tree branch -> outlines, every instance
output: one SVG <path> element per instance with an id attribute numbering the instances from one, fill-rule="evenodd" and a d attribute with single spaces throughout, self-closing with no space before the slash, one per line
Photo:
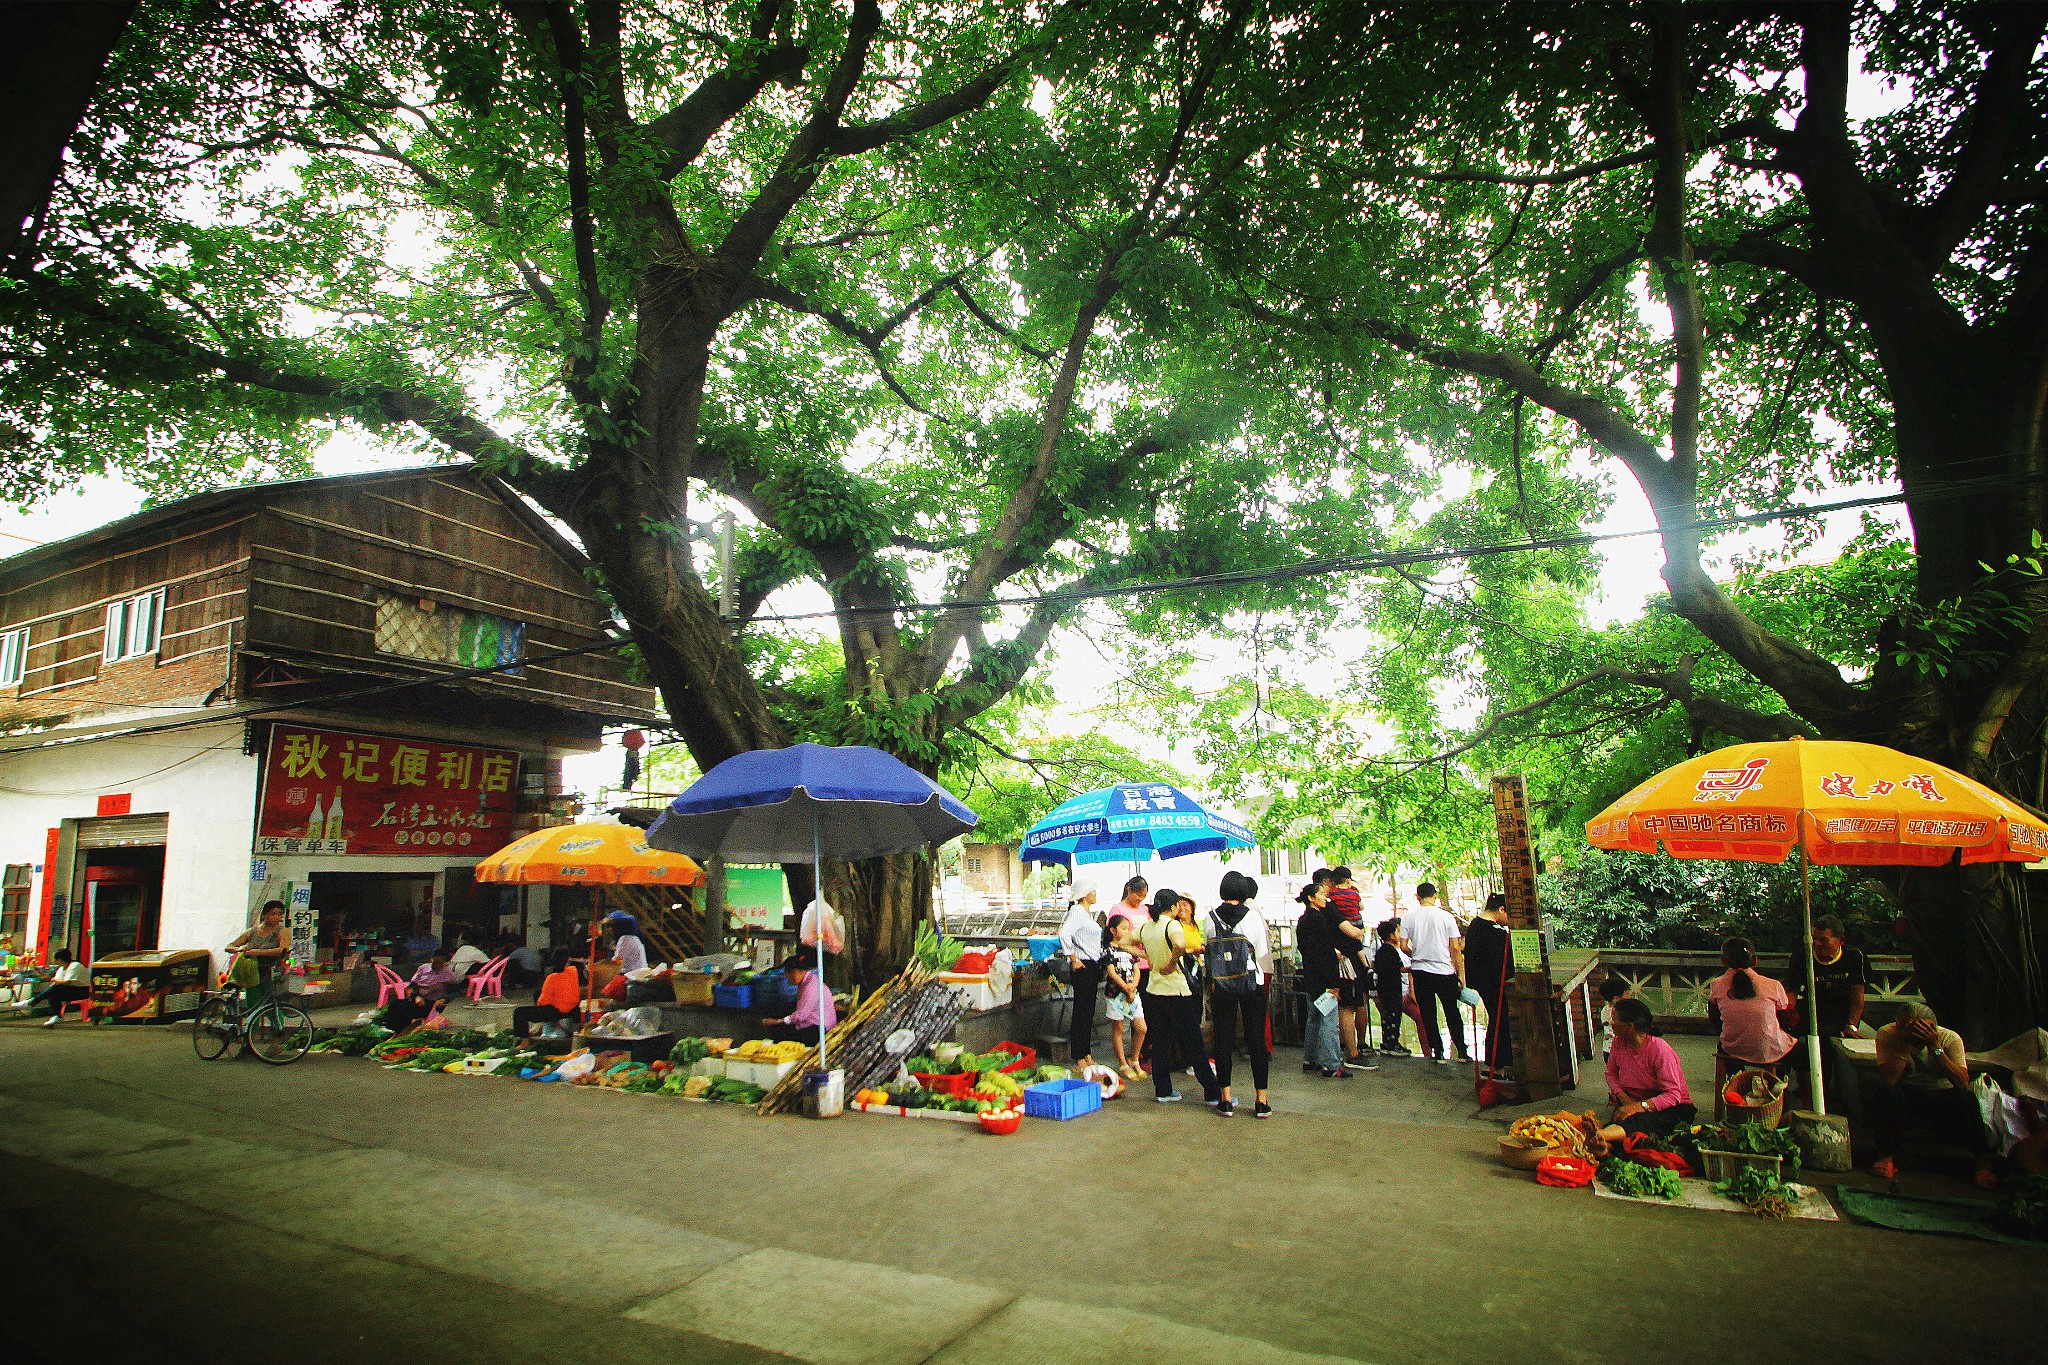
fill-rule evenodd
<path id="1" fill-rule="evenodd" d="M 1937 268 L 1945 263 L 1982 218 L 2007 177 L 2015 138 L 2039 128 L 2026 97 L 2035 55 L 2048 28 L 2048 7 L 2034 4 L 2001 6 L 1996 37 L 1966 114 L 1971 131 L 1950 181 L 1926 208 L 1922 252 L 1927 265 Z"/>
<path id="2" fill-rule="evenodd" d="M 755 275 L 747 284 L 748 295 L 775 303 L 790 310 L 816 316 L 863 347 L 869 354 L 881 379 L 907 407 L 935 421 L 947 421 L 912 397 L 891 371 L 884 347 L 887 335 L 944 288 L 944 281 L 934 286 L 878 328 L 866 327 L 838 309 L 816 302 L 778 282 Z"/>
<path id="3" fill-rule="evenodd" d="M 965 284 L 956 279 L 952 289 L 973 316 L 994 332 L 1040 362 L 1053 360 L 1054 353 L 1027 342 L 1018 331 L 1005 325 L 985 310 Z"/>

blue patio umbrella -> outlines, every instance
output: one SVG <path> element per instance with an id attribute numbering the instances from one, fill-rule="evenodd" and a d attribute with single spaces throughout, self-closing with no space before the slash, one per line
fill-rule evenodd
<path id="1" fill-rule="evenodd" d="M 1076 795 L 1058 807 L 1025 833 L 1020 854 L 1021 861 L 1051 863 L 1073 868 L 1082 864 L 1168 859 L 1191 854 L 1255 847 L 1257 841 L 1246 828 L 1209 810 L 1173 786 L 1161 783 L 1125 783 Z"/>
<path id="2" fill-rule="evenodd" d="M 819 867 L 826 856 L 849 860 L 911 852 L 966 831 L 979 822 L 976 814 L 951 794 L 889 754 L 864 746 L 832 747 L 806 743 L 782 749 L 750 751 L 722 762 L 679 795 L 647 831 L 647 845 L 704 859 L 715 855 L 737 862 L 804 862 Z M 825 1062 L 825 1030 L 820 1012 L 819 1066 Z"/>

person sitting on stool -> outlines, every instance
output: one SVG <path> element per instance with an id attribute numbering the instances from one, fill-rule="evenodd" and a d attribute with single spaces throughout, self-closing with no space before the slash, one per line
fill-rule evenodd
<path id="1" fill-rule="evenodd" d="M 814 1042 L 819 1038 L 821 1024 L 827 1032 L 837 1024 L 836 1007 L 818 969 L 816 950 L 806 945 L 784 961 L 782 968 L 797 991 L 796 1006 L 787 1016 L 763 1019 L 770 1038 L 776 1041 Z"/>
<path id="2" fill-rule="evenodd" d="M 87 999 L 89 992 L 87 969 L 83 963 L 75 961 L 70 950 L 59 948 L 53 954 L 55 969 L 51 982 L 21 1007 L 24 1012 L 33 1013 L 47 1004 L 53 1012 L 43 1027 L 52 1027 L 58 1024 L 64 1004 Z"/>
<path id="3" fill-rule="evenodd" d="M 566 948 L 558 948 L 551 953 L 548 965 L 549 971 L 538 992 L 535 1004 L 516 1007 L 512 1015 L 512 1031 L 516 1037 L 526 1038 L 533 1023 L 574 1025 L 580 1018 L 582 992 L 581 977 Z"/>
<path id="4" fill-rule="evenodd" d="M 396 1033 L 403 1033 L 428 1015 L 438 1005 L 446 1000 L 450 991 L 459 984 L 459 979 L 450 968 L 448 953 L 436 950 L 430 961 L 417 969 L 407 984 L 404 996 L 394 1000 L 386 1007 L 383 1025 Z"/>
<path id="5" fill-rule="evenodd" d="M 1991 1156 L 1977 1099 L 1971 1087 L 1963 1039 L 1957 1033 L 1938 1024 L 1933 1010 L 1921 1002 L 1902 1005 L 1896 1020 L 1876 1033 L 1877 1085 L 1871 1097 L 1877 1155 L 1870 1168 L 1873 1175 L 1888 1180 L 1896 1176 L 1904 1132 L 1913 1125 L 1931 1128 L 1938 1138 L 1966 1148 L 1976 1160 L 1976 1184 L 1994 1190 L 1999 1182 L 1990 1167 Z"/>

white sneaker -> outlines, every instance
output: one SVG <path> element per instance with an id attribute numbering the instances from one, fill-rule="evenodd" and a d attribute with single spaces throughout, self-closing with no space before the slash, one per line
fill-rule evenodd
<path id="1" fill-rule="evenodd" d="M 40 1025 L 44 1028 L 51 1028 L 56 1026 L 60 1021 L 61 1016 L 53 1015 Z"/>

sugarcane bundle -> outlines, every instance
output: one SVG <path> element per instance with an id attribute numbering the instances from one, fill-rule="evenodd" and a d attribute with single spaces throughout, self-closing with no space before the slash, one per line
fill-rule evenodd
<path id="1" fill-rule="evenodd" d="M 872 992 L 830 1030 L 826 1038 L 826 1055 L 837 1059 L 843 1053 L 847 1039 L 885 1009 L 892 996 L 917 969 L 911 968 Z M 767 1092 L 757 1106 L 757 1112 L 765 1115 L 787 1112 L 799 1100 L 804 1074 L 820 1069 L 818 1048 L 814 1045 L 805 1052 L 796 1065 Z"/>
<path id="2" fill-rule="evenodd" d="M 928 980 L 895 993 L 889 1006 L 852 1040 L 838 1064 L 845 1072 L 847 1085 L 855 1090 L 893 1082 L 904 1058 L 927 1051 L 950 1033 L 965 1006 L 959 991 L 943 982 Z M 911 1039 L 904 1047 L 891 1049 L 887 1041 L 901 1031 Z"/>

